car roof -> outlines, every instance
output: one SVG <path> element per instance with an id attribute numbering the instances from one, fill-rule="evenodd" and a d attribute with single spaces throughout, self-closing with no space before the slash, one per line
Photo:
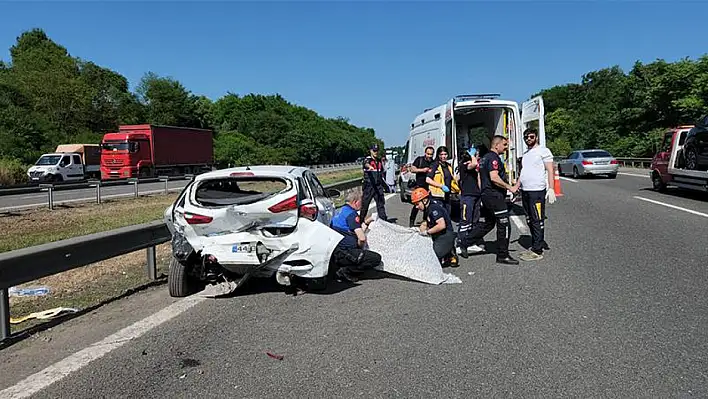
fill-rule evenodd
<path id="1" fill-rule="evenodd" d="M 232 173 L 247 172 L 251 172 L 256 176 L 268 176 L 287 177 L 285 176 L 295 177 L 302 176 L 309 168 L 301 166 L 279 165 L 258 165 L 254 166 L 246 166 L 222 169 L 201 174 L 194 179 L 197 181 L 230 176 Z"/>

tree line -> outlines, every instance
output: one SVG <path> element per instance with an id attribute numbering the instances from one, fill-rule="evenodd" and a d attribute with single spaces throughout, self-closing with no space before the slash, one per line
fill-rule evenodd
<path id="1" fill-rule="evenodd" d="M 374 143 L 383 144 L 373 129 L 354 126 L 344 117 L 326 118 L 307 108 L 289 103 L 280 95 L 249 94 L 244 96 L 229 93 L 215 101 L 189 91 L 178 80 L 149 72 L 144 75 L 134 91 L 129 91 L 128 79 L 111 69 L 71 56 L 66 48 L 51 40 L 42 29 L 34 29 L 22 33 L 10 49 L 11 62 L 0 61 L 0 163 L 13 165 L 32 164 L 42 153 L 52 151 L 61 143 L 99 143 L 104 133 L 117 130 L 119 124 L 140 124 L 145 123 L 214 129 L 215 135 L 215 160 L 219 166 L 263 163 L 292 164 L 297 165 L 351 161 L 368 153 L 368 147 Z"/>
<path id="2" fill-rule="evenodd" d="M 536 93 L 543 96 L 546 112 L 547 145 L 556 156 L 564 156 L 575 149 L 603 148 L 620 157 L 651 157 L 656 151 L 667 128 L 694 123 L 708 112 L 708 54 L 696 60 L 687 58 L 674 62 L 668 62 L 662 59 L 646 64 L 637 61 L 627 74 L 618 65 L 582 75 L 582 82 L 555 86 Z"/>

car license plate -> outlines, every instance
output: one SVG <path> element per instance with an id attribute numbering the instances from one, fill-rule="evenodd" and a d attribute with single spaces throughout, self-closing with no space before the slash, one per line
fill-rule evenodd
<path id="1" fill-rule="evenodd" d="M 245 253 L 250 254 L 254 251 L 255 247 L 255 246 L 250 243 L 240 243 L 238 244 L 234 244 L 232 247 L 232 252 L 235 253 Z"/>
<path id="2" fill-rule="evenodd" d="M 600 162 L 596 162 L 596 164 L 601 165 L 606 165 L 610 162 L 608 161 L 598 161 Z"/>

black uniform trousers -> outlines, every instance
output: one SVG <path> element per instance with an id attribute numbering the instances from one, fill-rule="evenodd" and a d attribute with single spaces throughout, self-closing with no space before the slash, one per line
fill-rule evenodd
<path id="1" fill-rule="evenodd" d="M 361 208 L 359 212 L 362 223 L 366 218 L 370 204 L 373 198 L 376 202 L 377 212 L 380 219 L 386 221 L 387 217 L 385 207 L 385 201 L 383 187 L 382 185 L 372 185 L 365 180 L 363 187 L 363 195 Z"/>
<path id="2" fill-rule="evenodd" d="M 333 252 L 331 258 L 331 263 L 337 268 L 344 268 L 353 274 L 359 274 L 367 270 L 376 268 L 382 261 L 381 255 L 376 252 L 359 248 L 342 248 L 342 246 L 338 245 Z"/>
<path id="3" fill-rule="evenodd" d="M 545 209 L 545 200 L 546 190 L 542 190 L 540 191 L 522 191 L 522 203 L 526 216 L 527 223 L 531 231 L 532 243 L 531 250 L 539 255 L 542 254 L 545 243 L 544 231 Z"/>
<path id="4" fill-rule="evenodd" d="M 460 198 L 460 212 L 462 219 L 459 225 L 458 238 L 459 236 L 459 246 L 462 248 L 466 248 L 475 243 L 470 239 L 473 227 L 479 224 L 481 196 L 479 195 L 473 195 L 463 194 Z"/>
<path id="5" fill-rule="evenodd" d="M 493 229 L 496 224 L 497 236 L 497 260 L 509 257 L 509 243 L 511 230 L 507 205 L 505 195 L 499 192 L 491 191 L 484 191 L 481 196 L 483 207 L 480 212 L 485 219 L 484 223 L 477 223 L 473 228 L 469 238 L 470 242 L 474 242 L 481 239 Z"/>

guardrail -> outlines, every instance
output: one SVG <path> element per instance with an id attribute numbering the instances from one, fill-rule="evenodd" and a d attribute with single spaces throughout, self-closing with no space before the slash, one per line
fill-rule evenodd
<path id="1" fill-rule="evenodd" d="M 163 220 L 125 227 L 113 230 L 81 236 L 21 249 L 0 253 L 0 343 L 10 338 L 10 322 L 9 289 L 14 286 L 39 279 L 143 249 L 147 250 L 146 272 L 151 280 L 156 280 L 156 246 L 171 241 L 171 235 Z M 359 186 L 361 182 L 361 178 L 357 178 L 324 186 L 325 189 L 347 190 Z"/>
<path id="2" fill-rule="evenodd" d="M 619 163 L 623 166 L 636 167 L 645 168 L 649 168 L 653 158 L 616 158 Z"/>
<path id="3" fill-rule="evenodd" d="M 8 186 L 4 187 L 0 187 L 0 196 L 5 195 L 12 195 L 33 193 L 42 191 L 42 184 L 38 183 L 31 183 L 29 184 Z M 315 171 L 332 170 L 330 171 L 344 170 L 361 166 L 362 164 L 355 162 L 343 163 L 319 165 L 307 165 L 307 167 Z M 66 190 L 84 189 L 93 187 L 92 180 L 77 182 L 69 182 L 53 183 L 53 191 Z M 118 186 L 132 184 L 127 180 L 101 180 L 101 186 Z M 162 181 L 162 177 L 156 178 L 148 178 L 138 179 L 140 183 L 153 183 Z M 186 176 L 171 176 L 170 178 L 177 180 L 184 178 Z"/>

